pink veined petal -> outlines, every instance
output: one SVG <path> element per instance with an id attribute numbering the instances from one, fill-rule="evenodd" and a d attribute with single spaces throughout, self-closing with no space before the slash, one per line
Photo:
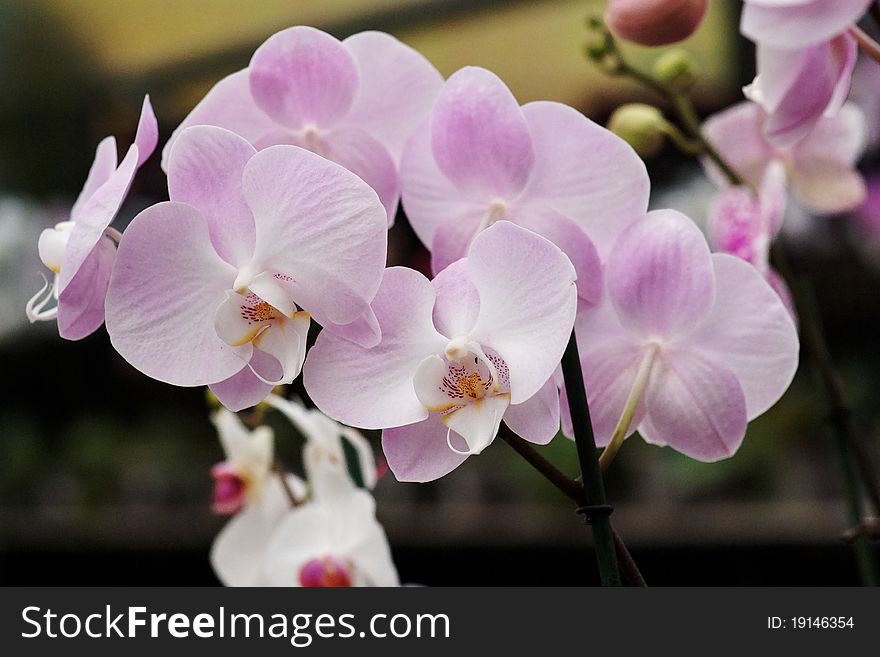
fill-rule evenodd
<path id="1" fill-rule="evenodd" d="M 136 168 L 140 168 L 143 164 L 152 154 L 156 147 L 158 142 L 158 123 L 149 99 L 149 95 L 146 95 L 144 99 L 134 142 L 138 149 L 138 159 Z"/>
<path id="2" fill-rule="evenodd" d="M 650 183 L 644 163 L 625 141 L 566 105 L 552 102 L 532 102 L 523 106 L 522 111 L 528 124 L 535 152 L 535 162 L 529 182 L 521 197 L 521 202 L 539 202 L 552 207 L 582 228 L 604 259 L 618 235 L 647 211 Z"/>
<path id="3" fill-rule="evenodd" d="M 552 376 L 534 396 L 520 404 L 509 406 L 504 414 L 504 421 L 510 429 L 528 441 L 538 444 L 548 444 L 559 431 L 560 427 L 560 406 L 559 391 Z"/>
<path id="4" fill-rule="evenodd" d="M 117 150 L 116 141 L 113 136 L 107 136 L 98 145 L 95 156 L 85 183 L 76 201 L 71 208 L 70 219 L 75 221 L 83 206 L 95 192 L 101 186 L 111 177 L 117 167 Z"/>
<path id="5" fill-rule="evenodd" d="M 556 245 L 534 233 L 506 221 L 501 221 L 481 232 L 474 241 L 467 260 L 470 277 L 480 295 L 480 308 L 478 318 L 468 338 L 495 351 L 509 367 L 511 403 L 518 404 L 532 397 L 544 384 L 558 365 L 572 329 L 577 308 L 576 274 L 571 262 Z"/>
<path id="6" fill-rule="evenodd" d="M 651 426 L 659 438 L 675 450 L 700 461 L 711 462 L 732 456 L 738 449 L 745 434 L 747 422 L 746 405 L 742 389 L 736 377 L 730 370 L 690 350 L 662 350 L 652 372 L 652 376 L 645 393 L 647 415 Z"/>
<path id="7" fill-rule="evenodd" d="M 310 125 L 322 128 L 332 127 L 348 113 L 359 85 L 357 65 L 351 54 L 337 39 L 326 33 L 311 27 L 297 26 L 276 33 L 264 42 L 255 52 L 250 63 L 250 87 L 255 103 L 267 114 L 279 123 L 294 129 L 299 129 Z"/>
<path id="8" fill-rule="evenodd" d="M 403 207 L 409 221 L 419 238 L 426 247 L 431 249 L 438 226 L 457 217 L 476 215 L 480 217 L 487 211 L 488 203 L 478 194 L 464 195 L 440 170 L 435 160 L 431 145 L 430 121 L 425 121 L 414 133 L 405 146 L 401 159 L 400 170 L 400 184 Z M 458 258 L 453 258 L 444 264 L 441 269 Z"/>
<path id="9" fill-rule="evenodd" d="M 260 584 L 260 569 L 262 565 L 262 558 L 268 544 L 280 521 L 290 511 L 290 503 L 277 477 L 274 476 L 267 482 L 263 498 L 258 502 L 250 504 L 226 524 L 213 543 L 210 555 L 211 564 L 220 581 L 227 586 L 255 586 Z M 305 485 L 296 477 L 288 474 L 288 483 L 292 490 L 300 494 L 305 493 Z"/>
<path id="10" fill-rule="evenodd" d="M 779 48 L 796 49 L 826 40 L 842 32 L 855 23 L 871 3 L 866 0 L 812 0 L 808 2 L 788 3 L 793 6 L 786 6 L 779 3 L 752 0 L 746 2 L 742 13 L 741 26 L 742 33 L 753 41 L 771 44 Z"/>
<path id="11" fill-rule="evenodd" d="M 254 216 L 256 227 L 254 262 L 255 272 L 270 270 L 284 274 L 292 279 L 288 284 L 298 305 L 312 314 L 319 323 L 348 324 L 363 314 L 379 286 L 385 265 L 387 234 L 387 215 L 375 192 L 357 176 L 342 167 L 306 150 L 292 146 L 274 146 L 255 154 L 244 168 L 243 191 Z"/>
<path id="12" fill-rule="evenodd" d="M 302 312 L 296 312 L 292 317 L 274 322 L 272 326 L 258 335 L 253 341 L 254 347 L 276 358 L 282 367 L 283 373 L 280 378 L 270 379 L 268 382 L 289 384 L 300 374 L 306 354 L 306 345 L 310 320 L 308 313 Z"/>
<path id="13" fill-rule="evenodd" d="M 413 386 L 413 377 L 419 364 L 429 355 L 442 353 L 447 340 L 435 330 L 431 317 L 435 296 L 432 286 L 421 274 L 410 269 L 396 267 L 387 269 L 372 305 L 382 332 L 382 341 L 373 348 L 368 349 L 323 330 L 309 353 L 304 368 L 304 384 L 310 396 L 321 411 L 332 418 L 349 425 L 364 428 L 382 428 L 422 421 L 429 414 L 416 395 Z"/>
<path id="14" fill-rule="evenodd" d="M 780 298 L 796 325 L 798 321 L 797 314 L 792 295 L 788 286 L 784 279 L 775 270 L 770 269 L 765 276 L 768 283 Z"/>
<path id="15" fill-rule="evenodd" d="M 450 339 L 467 334 L 473 327 L 478 317 L 480 305 L 479 293 L 470 278 L 466 259 L 462 259 L 452 264 L 436 275 L 432 282 L 436 295 L 433 311 L 433 324 L 440 333 Z"/>
<path id="16" fill-rule="evenodd" d="M 708 118 L 703 127 L 705 136 L 744 180 L 754 186 L 759 185 L 767 164 L 775 155 L 774 151 L 763 136 L 762 127 L 765 115 L 759 104 L 746 100 Z M 725 175 L 707 157 L 700 160 L 708 175 L 720 186 L 727 186 L 729 183 Z"/>
<path id="17" fill-rule="evenodd" d="M 111 176 L 82 206 L 69 238 L 59 278 L 59 290 L 63 291 L 76 274 L 117 214 L 127 194 L 135 174 L 138 157 L 138 150 L 136 146 L 132 146 L 117 169 Z"/>
<path id="18" fill-rule="evenodd" d="M 59 296 L 57 321 L 59 334 L 62 338 L 70 340 L 79 340 L 89 335 L 100 327 L 104 322 L 105 299 L 116 252 L 115 244 L 109 238 L 102 238 L 83 263 L 76 275 Z"/>
<path id="19" fill-rule="evenodd" d="M 739 186 L 724 189 L 716 196 L 710 208 L 707 224 L 707 237 L 713 250 L 731 254 L 757 266 L 769 244 L 769 237 L 765 228 L 759 201 L 748 187 Z"/>
<path id="20" fill-rule="evenodd" d="M 792 318 L 778 295 L 756 271 L 746 263 L 725 254 L 716 254 L 712 256 L 717 288 L 716 303 L 710 315 L 694 334 L 687 338 L 687 344 L 715 362 L 722 363 L 734 373 L 740 382 L 745 397 L 748 416 L 750 420 L 763 413 L 777 401 L 788 387 L 797 368 L 799 346 L 797 334 Z"/>
<path id="21" fill-rule="evenodd" d="M 618 338 L 595 344 L 588 343 L 582 347 L 587 349 L 580 357 L 591 414 L 591 419 L 597 445 L 601 447 L 607 445 L 624 409 L 628 397 L 635 382 L 637 373 L 644 354 L 644 348 L 625 338 Z M 637 407 L 627 435 L 635 431 L 645 413 L 644 397 Z M 579 346 L 582 342 L 581 337 L 585 333 L 578 330 Z"/>
<path id="22" fill-rule="evenodd" d="M 246 163 L 257 152 L 245 139 L 228 130 L 214 126 L 201 125 L 189 128 L 180 134 L 168 158 L 168 187 L 171 200 L 188 204 L 196 208 L 206 220 L 214 249 L 224 260 L 239 268 L 252 258 L 254 247 L 254 219 L 242 193 L 242 174 Z"/>
<path id="23" fill-rule="evenodd" d="M 360 86 L 350 111 L 346 118 L 346 123 L 362 128 L 384 145 L 395 161 L 399 162 L 405 143 L 418 126 L 426 119 L 443 84 L 443 78 L 433 65 L 417 51 L 388 34 L 374 31 L 365 31 L 349 37 L 342 42 L 357 62 L 360 78 Z"/>
<path id="24" fill-rule="evenodd" d="M 498 432 L 500 424 L 505 412 L 509 405 L 509 395 L 505 393 L 487 397 L 441 415 L 440 419 L 442 423 L 463 439 L 467 446 L 465 451 L 471 454 L 478 454 L 491 444 Z"/>
<path id="25" fill-rule="evenodd" d="M 257 106 L 251 94 L 248 69 L 243 69 L 224 78 L 215 85 L 174 131 L 164 146 L 162 154 L 162 169 L 168 172 L 168 159 L 174 144 L 185 129 L 196 125 L 212 125 L 225 128 L 241 136 L 255 146 L 268 133 L 279 130 L 281 127 Z"/>
<path id="26" fill-rule="evenodd" d="M 437 226 L 433 234 L 433 241 L 428 245 L 431 251 L 431 262 L 432 270 L 436 273 L 445 269 L 453 263 L 466 256 L 480 226 L 485 213 L 484 209 L 472 209 L 459 216 L 451 216 Z"/>
<path id="27" fill-rule="evenodd" d="M 211 391 L 225 407 L 231 411 L 236 412 L 255 406 L 265 399 L 272 392 L 273 386 L 265 383 L 255 375 L 251 367 L 260 371 L 265 371 L 269 368 L 260 360 L 273 358 L 256 348 L 251 358 L 250 366 L 244 365 L 241 370 L 224 380 L 208 385 Z M 276 372 L 267 372 L 275 376 L 263 377 L 269 380 L 276 380 L 283 374 L 278 363 Z"/>
<path id="28" fill-rule="evenodd" d="M 778 89 L 780 98 L 764 107 L 770 112 L 764 130 L 768 140 L 776 146 L 787 147 L 795 144 L 807 136 L 815 125 L 825 114 L 837 111 L 848 93 L 857 50 L 855 39 L 848 35 L 843 35 L 837 39 L 793 53 L 762 48 L 759 52 L 759 62 L 776 59 L 783 62 L 780 66 L 762 69 L 758 81 L 763 96 L 770 89 Z M 774 68 L 779 69 L 774 76 L 769 77 Z M 779 75 L 786 80 L 778 80 Z M 790 80 L 788 86 L 783 85 Z"/>
<path id="29" fill-rule="evenodd" d="M 835 160 L 815 158 L 803 158 L 797 162 L 791 173 L 791 183 L 792 191 L 803 204 L 817 214 L 834 214 L 849 211 L 859 206 L 866 197 L 867 191 L 864 179 L 855 167 Z"/>
<path id="30" fill-rule="evenodd" d="M 511 220 L 519 225 L 541 235 L 555 244 L 569 257 L 576 271 L 579 310 L 584 310 L 597 304 L 602 294 L 603 284 L 602 264 L 596 247 L 581 227 L 572 220 L 549 207 L 533 206 L 512 212 Z"/>
<path id="31" fill-rule="evenodd" d="M 535 156 L 529 129 L 518 103 L 504 83 L 493 73 L 479 67 L 466 67 L 451 75 L 441 90 L 432 111 L 430 122 L 432 148 L 438 167 L 460 190 L 470 194 L 481 194 L 487 203 L 496 198 L 509 198 L 522 190 L 527 182 L 533 166 Z"/>
<path id="32" fill-rule="evenodd" d="M 709 314 L 715 297 L 712 264 L 709 248 L 701 232 L 688 217 L 674 210 L 658 210 L 649 213 L 620 237 L 609 255 L 606 271 L 606 277 L 610 299 L 618 313 L 622 323 L 644 339 L 673 339 L 690 331 Z"/>
<path id="33" fill-rule="evenodd" d="M 382 434 L 382 447 L 390 469 L 399 482 L 425 482 L 435 480 L 449 473 L 466 460 L 467 454 L 454 452 L 447 444 L 447 433 L 451 430 L 441 422 L 439 414 L 434 413 L 422 421 L 399 427 L 385 429 Z"/>
<path id="34" fill-rule="evenodd" d="M 119 245 L 106 303 L 106 325 L 113 346 L 134 367 L 151 377 L 174 385 L 189 386 L 205 385 L 223 380 L 238 372 L 251 355 L 251 344 L 236 348 L 228 346 L 217 336 L 214 326 L 214 315 L 235 280 L 236 270 L 220 258 L 212 248 L 206 222 L 194 208 L 183 204 L 164 202 L 147 208 L 132 221 Z"/>
<path id="35" fill-rule="evenodd" d="M 865 113 L 853 103 L 846 103 L 834 117 L 824 117 L 816 125 L 810 135 L 797 145 L 792 153 L 796 167 L 798 160 L 819 159 L 832 159 L 845 164 L 854 165 L 865 151 L 868 131 Z"/>
<path id="36" fill-rule="evenodd" d="M 323 138 L 319 154 L 341 165 L 358 176 L 376 192 L 386 211 L 388 228 L 393 224 L 399 199 L 397 168 L 391 156 L 384 146 L 364 131 L 357 128 L 346 128 L 333 130 Z"/>

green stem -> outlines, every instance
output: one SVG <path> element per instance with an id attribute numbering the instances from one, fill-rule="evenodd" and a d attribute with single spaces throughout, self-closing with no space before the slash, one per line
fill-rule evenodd
<path id="1" fill-rule="evenodd" d="M 583 508 L 587 520 L 592 530 L 602 586 L 621 586 L 613 534 L 609 517 L 610 509 L 607 504 L 602 475 L 598 460 L 598 453 L 595 443 L 583 378 L 575 334 L 573 330 L 562 358 L 561 366 L 566 389 L 575 441 L 583 477 L 584 495 L 586 504 Z"/>

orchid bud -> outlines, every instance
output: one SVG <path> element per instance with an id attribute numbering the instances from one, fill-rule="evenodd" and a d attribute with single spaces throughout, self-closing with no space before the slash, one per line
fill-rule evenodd
<path id="1" fill-rule="evenodd" d="M 212 467 L 211 476 L 215 479 L 215 484 L 212 507 L 213 511 L 219 515 L 231 515 L 236 513 L 244 506 L 247 490 L 247 483 L 240 475 L 237 470 L 227 462 L 221 462 Z"/>
<path id="2" fill-rule="evenodd" d="M 607 128 L 628 142 L 641 157 L 649 157 L 657 154 L 663 147 L 665 140 L 665 130 L 667 123 L 660 110 L 651 105 L 636 103 L 632 103 L 621 106 L 614 111 L 609 120 Z"/>
<path id="3" fill-rule="evenodd" d="M 707 7 L 707 0 L 609 0 L 606 20 L 616 34 L 625 39 L 646 46 L 663 46 L 680 41 L 690 36 L 701 23 Z"/>
<path id="4" fill-rule="evenodd" d="M 677 48 L 664 52 L 654 63 L 653 70 L 655 77 L 673 91 L 680 93 L 687 93 L 697 81 L 696 64 L 691 54 L 685 50 Z"/>

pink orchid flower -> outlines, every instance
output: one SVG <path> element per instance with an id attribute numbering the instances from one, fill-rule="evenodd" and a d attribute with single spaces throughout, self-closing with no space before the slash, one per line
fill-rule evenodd
<path id="1" fill-rule="evenodd" d="M 432 252 L 432 266 L 436 273 L 466 254 L 477 233 L 500 220 L 508 220 L 542 235 L 562 248 L 574 264 L 579 279 L 578 291 L 582 307 L 596 304 L 601 290 L 601 270 L 598 256 L 603 256 L 619 232 L 646 212 L 650 185 L 644 164 L 627 143 L 566 105 L 550 102 L 532 102 L 521 107 L 504 83 L 494 74 L 482 68 L 466 67 L 451 76 L 441 90 L 430 117 L 413 136 L 405 149 L 401 165 L 401 184 L 404 209 L 418 237 Z"/>
<path id="2" fill-rule="evenodd" d="M 311 397 L 324 413 L 352 426 L 384 429 L 382 440 L 387 462 L 399 481 L 427 481 L 441 477 L 493 442 L 502 418 L 515 431 L 532 442 L 548 443 L 559 428 L 559 405 L 557 389 L 551 377 L 566 346 L 576 311 L 575 271 L 567 257 L 552 242 L 504 220 L 477 235 L 467 257 L 447 267 L 431 282 L 415 271 L 404 268 L 388 268 L 372 305 L 382 330 L 382 342 L 369 350 L 324 331 L 318 338 L 304 367 L 304 382 Z"/>
<path id="3" fill-rule="evenodd" d="M 225 406 L 236 411 L 260 402 L 276 384 L 293 381 L 302 367 L 310 316 L 326 327 L 367 343 L 378 341 L 378 326 L 368 306 L 380 283 L 386 255 L 386 218 L 375 192 L 353 173 L 315 154 L 293 146 L 274 146 L 259 152 L 237 134 L 212 126 L 194 126 L 181 135 L 169 157 L 169 201 L 152 206 L 135 218 L 122 238 L 107 297 L 107 331 L 116 350 L 137 369 L 156 379 L 179 386 L 208 385 Z"/>
<path id="4" fill-rule="evenodd" d="M 427 115 L 444 79 L 422 55 L 386 33 L 369 31 L 353 35 L 342 42 L 316 28 L 297 26 L 276 33 L 256 50 L 248 67 L 219 81 L 175 131 L 163 151 L 163 168 L 167 168 L 173 145 L 187 127 L 202 124 L 224 127 L 242 136 L 258 149 L 277 144 L 290 144 L 304 147 L 346 167 L 367 182 L 378 194 L 386 210 L 389 225 L 393 222 L 399 197 L 397 166 L 405 141 Z"/>
<path id="5" fill-rule="evenodd" d="M 871 4 L 865 0 L 746 0 L 741 23 L 741 32 L 757 43 L 757 75 L 754 82 L 745 89 L 747 97 L 762 105 L 768 116 L 764 129 L 768 140 L 780 147 L 791 146 L 807 136 L 820 119 L 833 117 L 840 109 L 848 96 L 857 54 L 857 42 L 849 31 Z"/>
<path id="6" fill-rule="evenodd" d="M 853 103 L 847 103 L 835 117 L 821 119 L 810 134 L 800 142 L 790 147 L 776 147 L 766 139 L 762 131 L 766 115 L 757 104 L 746 101 L 723 111 L 709 118 L 704 125 L 705 135 L 735 170 L 751 186 L 758 188 L 770 163 L 778 159 L 784 166 L 791 190 L 800 204 L 816 214 L 833 214 L 853 209 L 863 200 L 865 193 L 865 182 L 854 166 L 865 149 L 867 132 L 863 113 Z M 713 163 L 705 159 L 703 163 L 708 175 L 722 186 L 729 184 L 724 176 Z"/>
<path id="7" fill-rule="evenodd" d="M 731 254 L 750 263 L 759 271 L 778 294 L 794 317 L 794 308 L 790 292 L 785 282 L 771 266 L 769 258 L 771 244 L 778 234 L 782 224 L 786 202 L 786 184 L 784 168 L 780 162 L 774 161 L 767 168 L 757 195 L 747 187 L 742 186 L 726 188 L 717 195 L 710 209 L 707 229 L 709 242 L 714 251 Z"/>
<path id="8" fill-rule="evenodd" d="M 798 337 L 791 317 L 778 296 L 753 266 L 729 254 L 711 254 L 704 236 L 689 218 L 673 210 L 653 211 L 619 237 L 607 260 L 606 293 L 600 306 L 579 316 L 576 327 L 597 445 L 605 445 L 617 434 L 621 438 L 637 429 L 647 442 L 669 446 L 699 461 L 713 461 L 731 456 L 740 446 L 748 422 L 770 408 L 786 390 L 798 365 Z"/>
<path id="9" fill-rule="evenodd" d="M 114 136 L 107 137 L 98 144 L 94 160 L 82 190 L 71 209 L 68 220 L 59 223 L 53 228 L 44 230 L 39 237 L 38 248 L 41 260 L 55 275 L 53 284 L 48 283 L 27 303 L 26 314 L 30 322 L 57 319 L 59 334 L 64 339 L 78 340 L 90 335 L 103 324 L 106 293 L 116 254 L 115 242 L 109 236 L 118 237 L 118 233 L 109 228 L 126 197 L 136 172 L 155 149 L 158 138 L 157 122 L 147 95 L 144 100 L 135 139 L 122 161 L 117 163 L 117 146 Z M 52 298 L 56 300 L 54 308 L 45 308 Z"/>

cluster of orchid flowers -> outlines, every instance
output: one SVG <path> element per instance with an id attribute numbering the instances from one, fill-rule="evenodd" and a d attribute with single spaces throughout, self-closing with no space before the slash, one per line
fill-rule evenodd
<path id="1" fill-rule="evenodd" d="M 860 203 L 865 186 L 853 166 L 864 147 L 865 117 L 845 100 L 856 49 L 848 29 L 867 2 L 748 0 L 742 30 L 759 43 L 759 73 L 744 102 L 708 120 L 705 135 L 743 178 L 737 187 L 707 158 L 706 172 L 724 186 L 710 213 L 708 239 L 692 219 L 674 210 L 648 210 L 650 183 L 644 164 L 626 140 L 556 101 L 519 104 L 502 80 L 486 69 L 466 66 L 445 80 L 423 56 L 385 33 L 363 32 L 342 41 L 309 26 L 277 32 L 256 50 L 247 68 L 220 80 L 173 133 L 161 153 L 170 200 L 144 209 L 121 234 L 111 226 L 138 169 L 157 146 L 156 120 L 146 98 L 134 143 L 118 165 L 114 139 L 104 139 L 70 219 L 40 235 L 39 255 L 55 276 L 26 307 L 31 321 L 57 318 L 60 337 L 81 340 L 105 323 L 112 345 L 131 365 L 152 378 L 177 386 L 207 386 L 225 408 L 213 415 L 228 459 L 214 469 L 216 511 L 236 514 L 215 542 L 211 562 L 226 585 L 397 585 L 397 575 L 368 490 L 377 478 L 370 447 L 352 427 L 381 430 L 384 456 L 397 480 L 424 482 L 442 477 L 493 443 L 503 421 L 514 433 L 538 445 L 573 431 L 559 360 L 575 332 L 596 441 L 602 447 L 633 434 L 707 463 L 734 455 L 745 436 L 747 423 L 777 403 L 799 365 L 796 321 L 785 284 L 769 265 L 769 246 L 778 232 L 789 191 L 816 212 L 837 212 Z M 275 471 L 271 430 L 246 428 L 234 413 L 264 403 L 279 409 L 307 436 L 304 458 L 308 482 Z M 432 278 L 406 267 L 386 267 L 387 233 L 399 205 L 431 256 Z M 308 410 L 271 392 L 300 376 L 316 410 Z M 362 486 L 350 479 L 343 442 L 355 447 Z M 308 335 L 313 320 L 322 329 L 310 349 Z"/>

